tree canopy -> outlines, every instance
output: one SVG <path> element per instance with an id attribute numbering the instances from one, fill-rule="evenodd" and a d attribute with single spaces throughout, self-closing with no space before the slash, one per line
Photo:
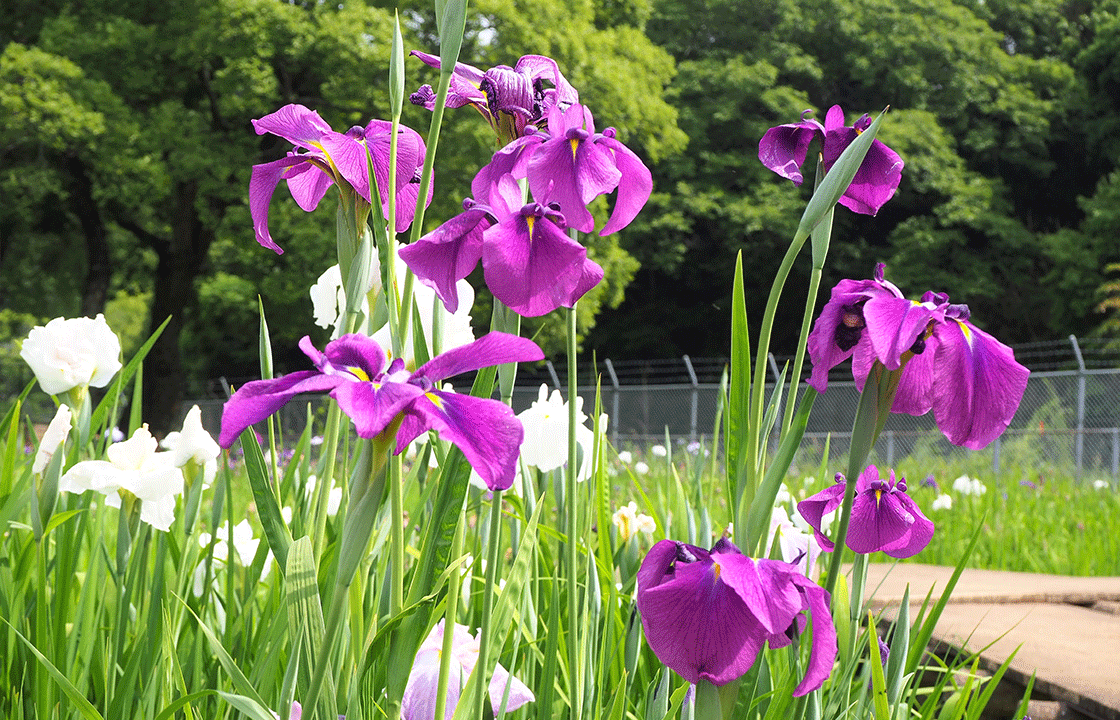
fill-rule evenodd
<path id="1" fill-rule="evenodd" d="M 580 307 L 585 349 L 617 359 L 727 353 L 731 274 L 738 251 L 747 259 L 748 312 L 756 326 L 766 294 L 809 192 L 769 172 L 757 160 L 758 141 L 767 128 L 841 104 L 849 121 L 891 106 L 880 137 L 907 162 L 899 192 L 875 218 L 838 211 L 824 289 L 843 277 L 867 277 L 878 260 L 906 293 L 938 289 L 971 306 L 974 322 L 1011 343 L 1111 330 L 1100 304 L 1111 287 L 1107 266 L 1120 261 L 1116 125 L 1120 115 L 1120 4 L 1113 0 L 871 0 L 857 4 L 828 0 L 517 0 L 482 0 L 471 5 L 462 60 L 483 68 L 535 53 L 554 57 L 595 115 L 597 127 L 612 126 L 654 171 L 654 195 L 640 217 L 619 236 L 588 239 L 591 254 L 607 269 L 607 282 Z M 334 260 L 333 213 L 324 208 L 308 216 L 279 190 L 269 218 L 273 234 L 287 252 L 279 257 L 254 243 L 246 196 L 250 167 L 284 155 L 284 141 L 255 134 L 250 121 L 293 101 L 314 108 L 337 129 L 386 115 L 386 78 L 393 12 L 399 9 L 407 47 L 434 51 L 437 41 L 429 2 L 331 4 L 250 0 L 40 3 L 18 0 L 0 36 L 0 310 L 39 318 L 100 312 L 117 301 L 147 301 L 149 328 L 174 318 L 146 365 L 145 413 L 156 430 L 169 429 L 188 384 L 222 376 L 240 380 L 257 372 L 257 294 L 264 303 L 281 371 L 302 362 L 295 343 L 304 333 L 320 340 L 306 290 Z M 472 177 L 494 149 L 488 129 L 467 109 L 447 113 L 427 230 L 457 212 Z M 792 350 L 798 320 L 778 323 L 775 351 Z M 547 345 L 563 331 L 547 317 L 526 325 Z M 410 88 L 435 80 L 433 71 L 410 59 L 406 81 Z M 409 106 L 403 122 L 426 134 L 428 113 Z M 806 282 L 808 257 L 795 266 L 791 283 Z M 480 292 L 479 327 L 489 300 Z"/>

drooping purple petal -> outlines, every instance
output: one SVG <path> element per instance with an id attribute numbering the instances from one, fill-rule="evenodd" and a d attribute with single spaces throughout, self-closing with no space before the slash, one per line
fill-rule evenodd
<path id="1" fill-rule="evenodd" d="M 894 499 L 901 504 L 903 510 L 912 518 L 907 532 L 895 542 L 883 547 L 883 552 L 892 557 L 899 558 L 907 558 L 915 555 L 926 547 L 932 538 L 935 529 L 933 522 L 928 519 L 913 500 L 905 492 L 895 492 Z"/>
<path id="2" fill-rule="evenodd" d="M 458 310 L 459 301 L 456 283 L 470 274 L 482 258 L 483 233 L 492 223 L 489 210 L 485 205 L 475 205 L 437 228 L 414 243 L 401 248 L 399 252 L 400 257 L 412 271 L 424 284 L 433 289 L 448 311 L 454 313 Z"/>
<path id="3" fill-rule="evenodd" d="M 552 82 L 555 96 L 551 99 L 551 103 L 563 107 L 579 102 L 578 93 L 562 75 L 556 62 L 550 58 L 538 55 L 527 55 L 521 57 L 515 64 L 514 69 L 527 74 L 534 80 L 546 79 Z"/>
<path id="4" fill-rule="evenodd" d="M 847 546 L 857 553 L 866 554 L 879 551 L 895 544 L 909 533 L 913 518 L 905 509 L 895 493 L 887 491 L 861 491 L 856 494 L 852 507 L 850 524 L 847 537 Z"/>
<path id="5" fill-rule="evenodd" d="M 830 676 L 838 653 L 837 635 L 830 611 L 830 594 L 821 587 L 799 573 L 795 572 L 789 575 L 792 583 L 797 586 L 804 598 L 805 606 L 812 623 L 812 642 L 809 661 L 804 677 L 792 693 L 794 697 L 801 697 L 823 686 L 824 681 Z"/>
<path id="6" fill-rule="evenodd" d="M 348 379 L 341 376 L 327 376 L 315 371 L 298 371 L 275 379 L 251 381 L 240 387 L 224 404 L 219 441 L 221 448 L 229 449 L 245 429 L 271 415 L 297 395 L 306 392 L 324 392 L 332 389 L 341 383 L 349 383 Z"/>
<path id="7" fill-rule="evenodd" d="M 409 404 L 405 413 L 422 421 L 422 425 L 438 431 L 442 439 L 450 441 L 462 451 L 467 460 L 491 490 L 506 490 L 511 486 L 515 477 L 520 445 L 524 434 L 522 425 L 510 407 L 497 401 L 435 390 L 430 390 Z M 398 437 L 397 453 L 402 452 L 415 436 L 403 425 Z"/>
<path id="8" fill-rule="evenodd" d="M 533 210 L 524 210 L 520 214 L 487 229 L 484 234 L 482 261 L 486 283 L 495 297 L 522 316 L 529 317 L 544 315 L 561 306 L 571 307 L 579 297 L 573 293 L 583 278 L 586 249 L 566 236 L 552 221 Z"/>
<path id="9" fill-rule="evenodd" d="M 335 183 L 331 175 L 325 172 L 316 164 L 319 160 L 311 160 L 315 157 L 310 153 L 299 157 L 305 158 L 306 162 L 294 166 L 284 173 L 283 177 L 287 182 L 288 189 L 299 207 L 307 213 L 315 210 L 329 188 Z"/>
<path id="10" fill-rule="evenodd" d="M 277 186 L 288 168 L 306 162 L 304 158 L 294 154 L 272 162 L 252 166 L 249 189 L 250 211 L 254 226 L 255 237 L 259 244 L 274 251 L 282 255 L 283 251 L 271 238 L 268 227 L 268 213 L 271 199 Z"/>
<path id="11" fill-rule="evenodd" d="M 647 642 L 661 661 L 691 683 L 696 683 L 703 679 L 721 686 L 741 676 L 750 668 L 763 644 L 767 633 L 734 590 L 722 580 L 720 573 L 711 562 L 674 562 L 678 544 L 664 539 L 657 543 L 643 562 L 643 569 L 651 561 L 664 566 L 673 565 L 672 572 L 661 570 L 662 580 L 656 585 L 646 584 L 651 573 L 638 575 L 638 603 Z"/>
<path id="12" fill-rule="evenodd" d="M 926 303 L 919 303 L 903 298 L 896 298 L 890 295 L 881 294 L 868 300 L 863 307 L 863 313 L 866 324 L 866 333 L 878 359 L 888 370 L 896 370 L 901 366 L 903 354 L 910 350 L 935 318 L 937 309 Z"/>
<path id="13" fill-rule="evenodd" d="M 579 105 L 573 105 L 565 111 L 556 106 L 549 111 L 549 130 L 552 137 L 534 151 L 528 165 L 529 188 L 534 197 L 542 202 L 557 203 L 569 226 L 584 232 L 591 232 L 594 228 L 594 218 L 585 206 L 597 196 L 611 192 L 620 182 L 622 175 L 616 166 L 610 153 L 603 147 L 593 142 L 594 128 L 590 112 Z"/>
<path id="14" fill-rule="evenodd" d="M 605 146 L 612 152 L 614 164 L 621 174 L 613 211 L 608 221 L 599 234 L 605 236 L 625 228 L 636 216 L 648 200 L 652 192 L 652 174 L 640 158 L 615 138 L 613 127 L 608 129 L 601 135 L 597 136 L 596 142 Z"/>
<path id="15" fill-rule="evenodd" d="M 845 490 L 845 482 L 837 482 L 832 485 L 797 504 L 797 510 L 813 529 L 815 538 L 823 550 L 830 552 L 834 550 L 835 544 L 822 533 L 823 516 L 835 510 L 841 506 Z M 837 477 L 842 480 L 842 475 Z"/>
<path id="16" fill-rule="evenodd" d="M 421 366 L 412 376 L 416 378 L 425 378 L 435 385 L 444 379 L 490 366 L 516 362 L 526 362 L 544 359 L 544 354 L 534 342 L 528 339 L 501 332 L 491 332 L 472 342 L 445 352 Z"/>
<path id="17" fill-rule="evenodd" d="M 815 137 L 824 135 L 824 127 L 815 120 L 807 119 L 799 123 L 783 125 L 771 128 L 764 134 L 759 144 L 759 158 L 764 166 L 783 177 L 792 180 L 796 185 L 800 185 L 804 179 L 801 169 L 805 162 L 809 146 Z"/>
<path id="18" fill-rule="evenodd" d="M 966 321 L 949 319 L 934 330 L 940 343 L 936 355 L 936 368 L 932 391 L 934 416 L 938 426 L 952 443 L 973 449 L 984 448 L 1006 429 L 1014 415 L 1025 391 L 1029 371 L 1014 360 L 1013 350 Z"/>

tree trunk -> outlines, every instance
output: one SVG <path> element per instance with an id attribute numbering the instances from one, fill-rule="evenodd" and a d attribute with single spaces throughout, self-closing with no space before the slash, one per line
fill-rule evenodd
<path id="1" fill-rule="evenodd" d="M 214 229 L 203 224 L 196 206 L 199 185 L 194 181 L 176 183 L 170 242 L 153 243 L 159 258 L 153 291 L 149 330 L 153 331 L 169 317 L 170 321 L 144 361 L 143 404 L 142 415 L 151 432 L 159 438 L 177 428 L 185 386 L 180 349 L 180 339 L 187 313 L 194 309 L 196 296 L 195 281 L 201 271 L 214 236 Z"/>
<path id="2" fill-rule="evenodd" d="M 66 156 L 65 164 L 69 175 L 70 206 L 80 222 L 85 240 L 87 261 L 87 269 L 81 296 L 81 314 L 85 316 L 95 316 L 105 310 L 111 278 L 111 260 L 106 227 L 101 210 L 93 196 L 93 186 L 83 162 L 75 155 Z"/>

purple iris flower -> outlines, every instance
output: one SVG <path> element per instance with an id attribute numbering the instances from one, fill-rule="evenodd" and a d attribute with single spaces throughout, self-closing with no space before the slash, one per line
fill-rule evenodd
<path id="1" fill-rule="evenodd" d="M 595 198 L 618 189 L 615 205 L 610 218 L 599 234 L 605 236 L 624 228 L 630 223 L 649 199 L 652 189 L 652 175 L 642 161 L 616 138 L 614 128 L 608 128 L 601 135 L 595 132 L 594 120 L 589 108 L 575 104 L 566 108 L 554 107 L 548 111 L 548 134 L 532 135 L 523 140 L 531 154 L 526 169 L 530 189 L 535 198 L 545 198 L 559 205 L 570 226 L 582 232 L 593 232 L 594 219 L 586 206 Z"/>
<path id="2" fill-rule="evenodd" d="M 891 412 L 922 415 L 932 410 L 937 424 L 951 443 L 973 449 L 984 448 L 1007 428 L 1025 392 L 1029 371 L 1016 361 L 1012 349 L 970 323 L 968 306 L 950 304 L 946 294 L 927 292 L 919 303 L 905 298 L 894 285 L 884 280 L 884 265 L 877 265 L 874 280 L 857 281 L 843 280 L 836 286 L 808 338 L 807 345 L 814 369 L 808 383 L 821 392 L 826 391 L 828 370 L 851 356 L 853 376 L 860 390 L 877 362 L 890 371 L 902 370 Z"/>
<path id="3" fill-rule="evenodd" d="M 257 240 L 261 245 L 280 253 L 284 252 L 271 238 L 268 228 L 268 210 L 276 186 L 284 179 L 296 203 L 307 212 L 314 210 L 332 184 L 348 185 L 368 203 L 372 204 L 369 164 L 371 159 L 383 209 L 387 212 L 391 126 L 391 122 L 374 119 L 364 128 L 356 125 L 344 133 L 335 132 L 316 112 L 298 104 L 290 104 L 253 122 L 257 135 L 271 133 L 291 142 L 296 147 L 285 157 L 272 162 L 253 166 L 250 181 L 250 209 Z M 396 182 L 396 227 L 402 231 L 411 224 L 419 191 L 420 176 L 426 148 L 419 134 L 407 127 L 398 126 Z M 430 184 L 426 202 L 430 202 L 432 189 Z"/>
<path id="4" fill-rule="evenodd" d="M 764 644 L 777 649 L 791 644 L 811 617 L 813 638 L 808 670 L 793 694 L 798 697 L 820 687 L 831 672 L 837 652 L 836 633 L 829 610 L 829 594 L 799 572 L 795 566 L 776 560 L 752 560 L 724 537 L 710 551 L 666 539 L 655 544 L 643 560 L 637 575 L 637 601 L 647 642 L 662 662 L 693 684 L 704 679 L 719 687 L 743 675 L 753 664 Z"/>
<path id="5" fill-rule="evenodd" d="M 390 361 L 380 345 L 365 335 L 350 334 L 328 343 L 324 352 L 319 352 L 306 335 L 298 345 L 312 361 L 316 369 L 294 372 L 276 379 L 252 381 L 239 388 L 224 406 L 219 444 L 228 449 L 246 428 L 270 416 L 300 393 L 330 393 L 345 414 L 352 419 L 359 437 L 373 438 L 400 422 L 396 435 L 396 454 L 400 454 L 415 437 L 430 429 L 457 446 L 492 491 L 508 489 L 513 482 L 523 429 L 512 410 L 501 402 L 440 390 L 439 383 L 446 378 L 492 365 L 544 359 L 542 351 L 530 340 L 494 331 L 476 341 L 441 354 L 411 373 L 400 358 Z"/>
<path id="6" fill-rule="evenodd" d="M 476 176 L 472 189 L 478 201 L 469 199 L 464 203 L 465 211 L 411 245 L 401 248 L 400 257 L 421 281 L 433 288 L 450 313 L 458 308 L 456 282 L 466 277 L 481 260 L 485 281 L 495 297 L 519 314 L 528 317 L 544 315 L 561 306 L 570 307 L 603 278 L 603 269 L 587 256 L 587 249 L 567 236 L 564 216 L 553 207 L 536 202 L 523 203 L 521 189 L 511 174 L 504 174 L 493 184 L 489 184 L 489 165 Z"/>
<path id="7" fill-rule="evenodd" d="M 826 172 L 853 140 L 871 125 L 871 117 L 865 114 L 851 127 L 846 127 L 843 111 L 839 105 L 833 105 L 827 113 L 824 124 L 806 117 L 810 110 L 803 112 L 801 122 L 773 127 L 765 133 L 759 144 L 759 159 L 769 169 L 799 185 L 803 182 L 802 169 L 811 143 L 817 136 L 823 139 L 821 154 Z M 896 193 L 904 164 L 899 155 L 876 138 L 865 157 L 852 182 L 838 202 L 855 212 L 873 215 Z"/>
<path id="8" fill-rule="evenodd" d="M 907 494 L 905 479 L 896 481 L 894 470 L 890 471 L 888 479 L 881 479 L 877 467 L 871 464 L 862 472 L 857 480 L 846 543 L 854 552 L 864 554 L 881 551 L 894 558 L 909 558 L 924 549 L 931 539 L 934 531 L 934 525 Z M 843 475 L 837 473 L 837 483 L 797 504 L 797 510 L 813 528 L 816 539 L 824 550 L 831 552 L 836 545 L 821 533 L 822 517 L 840 507 L 845 493 L 846 482 Z"/>
<path id="9" fill-rule="evenodd" d="M 562 75 L 556 62 L 550 58 L 536 55 L 527 55 L 520 58 L 513 67 L 498 65 L 484 72 L 464 63 L 456 63 L 445 105 L 451 109 L 470 105 L 479 111 L 499 136 L 507 142 L 524 134 L 526 127 L 542 122 L 551 107 L 565 107 L 578 102 L 578 93 Z M 436 98 L 431 85 L 424 85 L 409 98 L 412 103 L 433 110 Z M 413 50 L 412 54 L 431 67 L 439 69 L 441 65 L 440 57 Z"/>

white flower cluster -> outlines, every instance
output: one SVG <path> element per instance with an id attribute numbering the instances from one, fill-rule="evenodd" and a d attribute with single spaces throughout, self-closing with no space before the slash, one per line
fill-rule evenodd
<path id="1" fill-rule="evenodd" d="M 53 396 L 90 386 L 105 387 L 122 367 L 120 362 L 121 346 L 118 338 L 108 326 L 102 314 L 93 319 L 82 317 L 70 319 L 56 318 L 45 325 L 33 328 L 22 344 L 20 354 L 32 369 L 43 391 Z"/>
<path id="2" fill-rule="evenodd" d="M 129 493 L 140 501 L 140 519 L 165 533 L 174 520 L 175 496 L 181 494 L 184 488 L 183 466 L 192 461 L 206 468 L 215 468 L 220 448 L 202 427 L 199 408 L 195 405 L 187 416 L 183 430 L 172 438 L 173 451 L 160 452 L 158 443 L 145 426 L 137 429 L 130 439 L 110 445 L 106 450 L 106 460 L 88 460 L 77 463 L 59 478 L 59 491 L 77 493 L 94 490 L 106 496 L 106 505 L 121 508 L 122 493 Z"/>
<path id="3" fill-rule="evenodd" d="M 978 479 L 970 477 L 966 475 L 962 475 L 953 481 L 953 489 L 956 493 L 967 496 L 983 496 L 987 491 L 987 487 Z"/>
<path id="4" fill-rule="evenodd" d="M 625 543 L 639 532 L 651 535 L 656 531 L 656 523 L 652 517 L 638 512 L 637 502 L 631 501 L 626 505 L 619 508 L 612 516 L 612 520 L 618 531 L 619 544 Z"/>

